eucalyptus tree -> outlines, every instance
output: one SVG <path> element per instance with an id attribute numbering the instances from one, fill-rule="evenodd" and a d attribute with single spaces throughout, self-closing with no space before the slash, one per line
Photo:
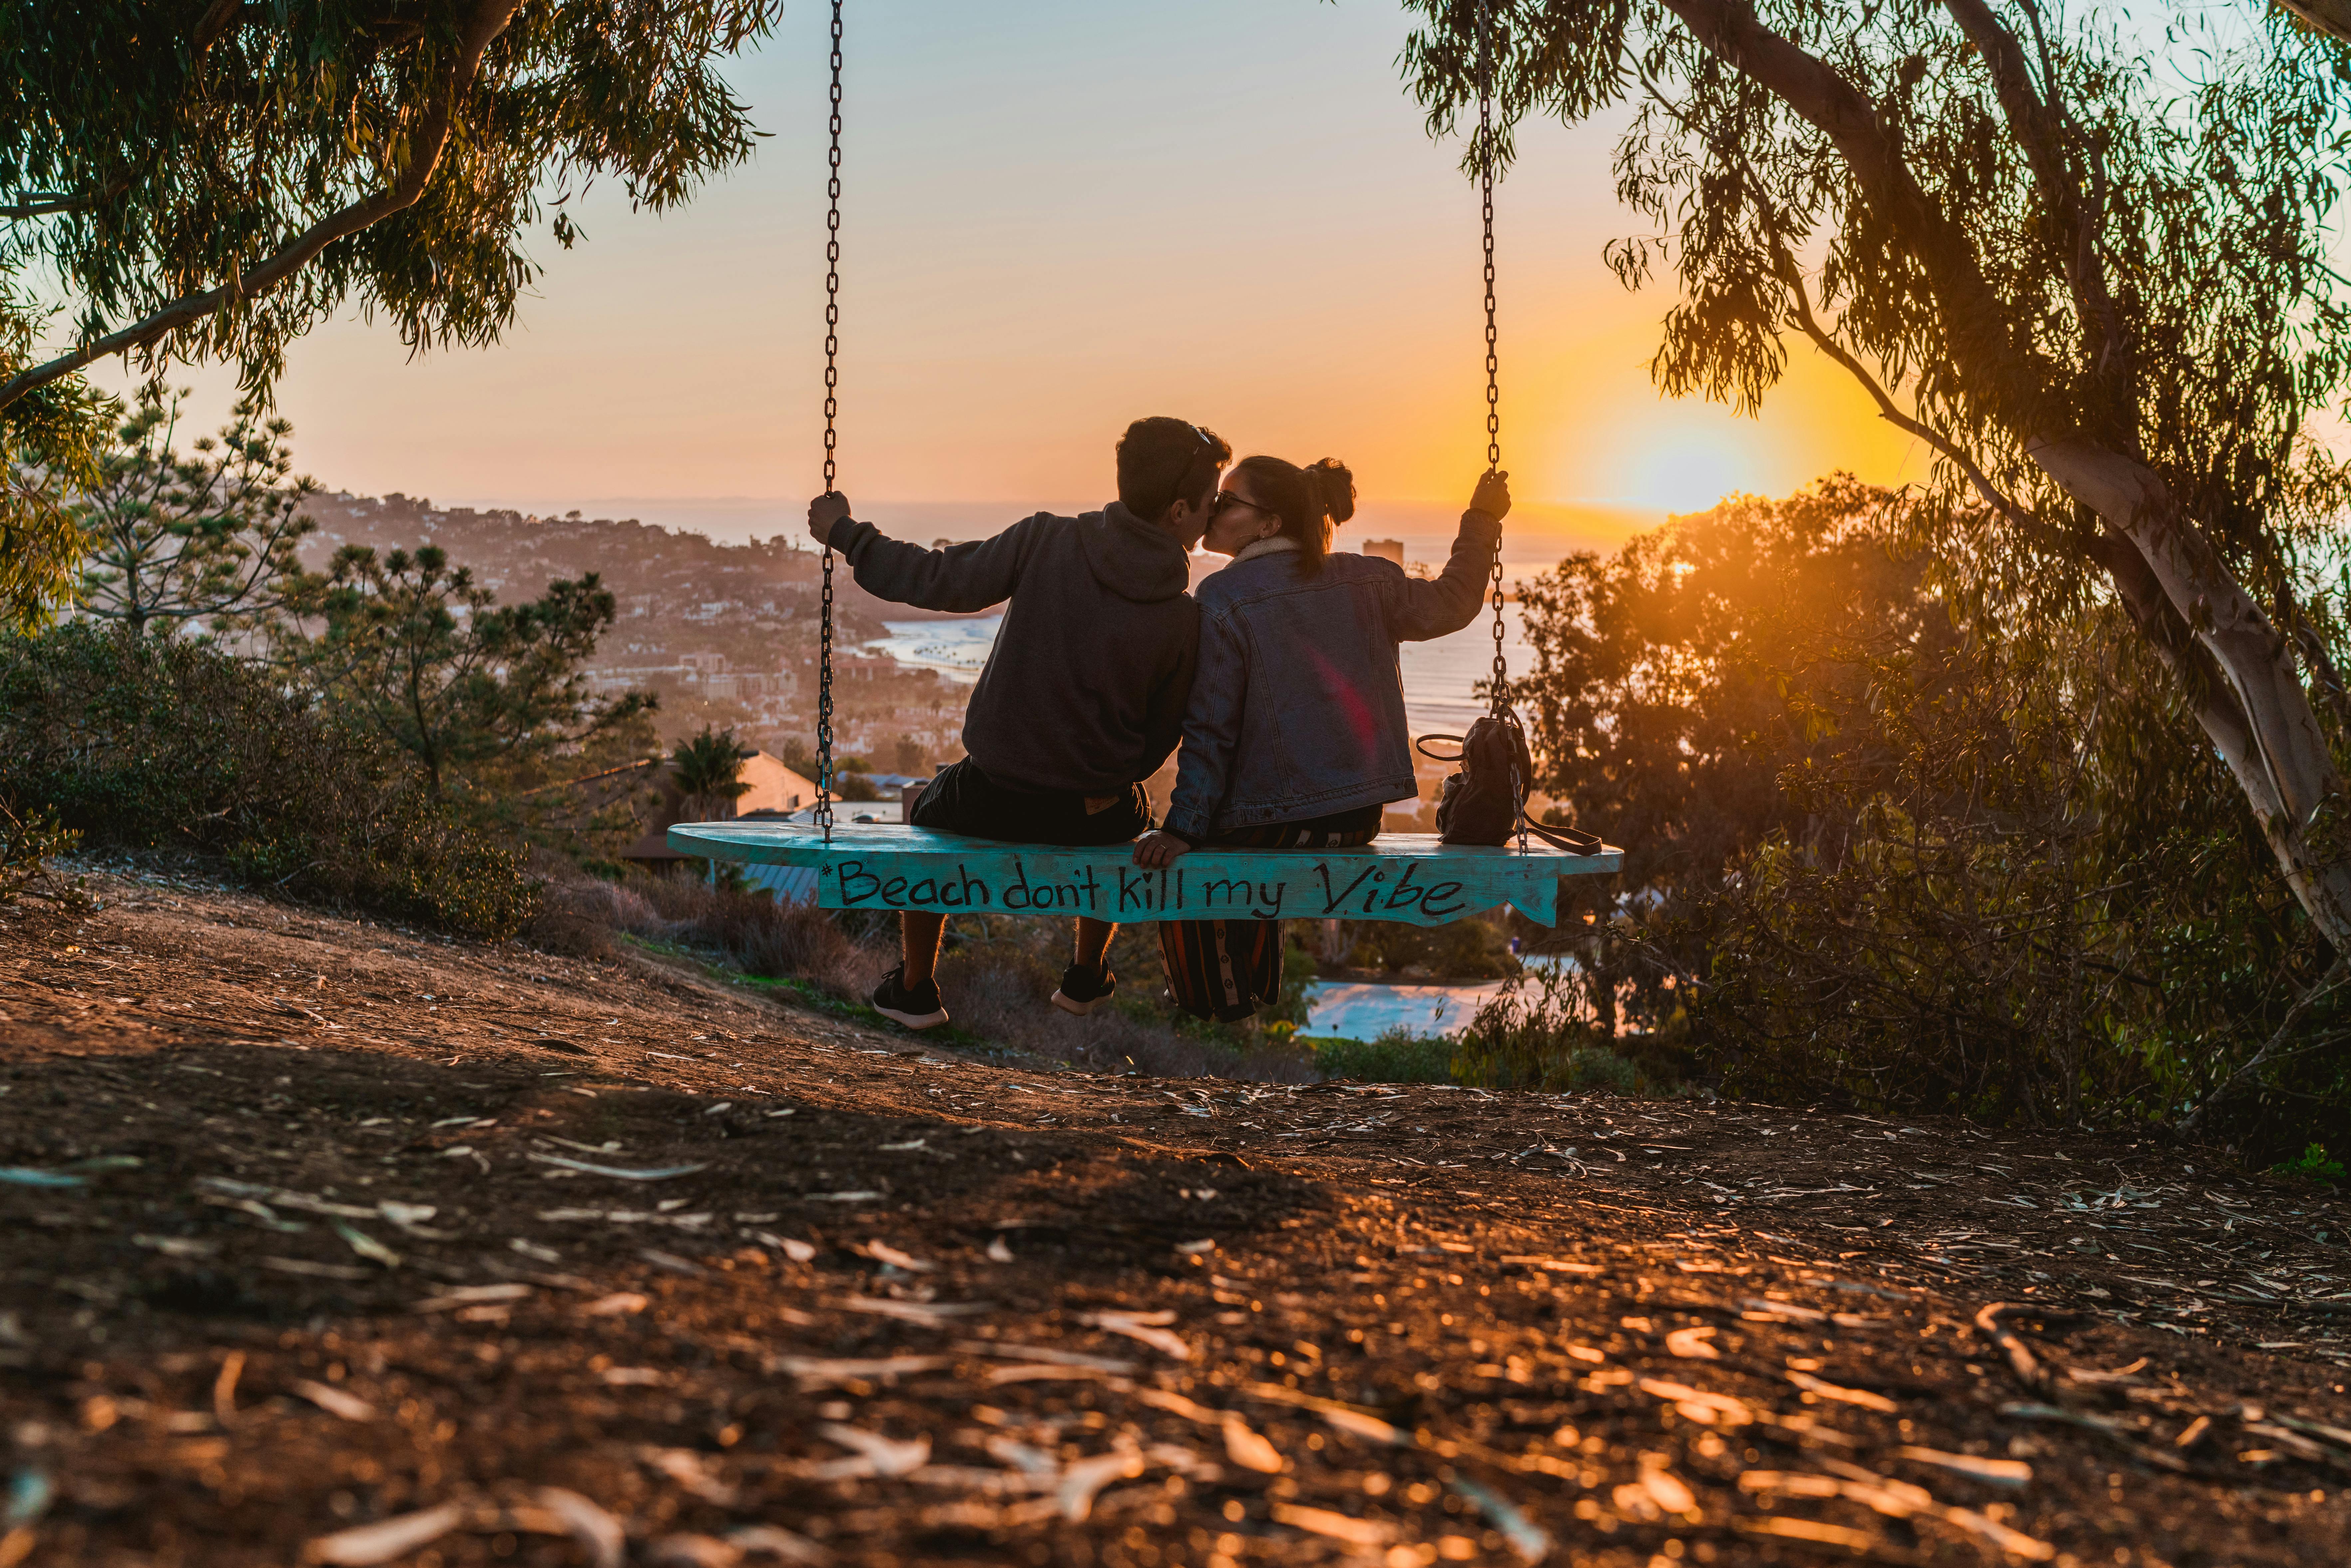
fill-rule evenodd
<path id="1" fill-rule="evenodd" d="M 2351 39 L 2351 0 L 2279 0 L 2279 8 L 2308 26 L 2338 38 Z"/>
<path id="2" fill-rule="evenodd" d="M 2351 706 L 2319 631 L 2329 610 L 2311 601 L 2312 564 L 2339 544 L 2346 470 L 2305 428 L 2351 377 L 2351 301 L 2327 255 L 2329 226 L 2346 176 L 2346 52 L 2281 15 L 2246 6 L 2057 7 L 2011 0 L 1491 0 L 1488 44 L 1500 123 L 1469 155 L 1509 159 L 1514 130 L 1531 117 L 1627 116 L 1614 160 L 1618 195 L 1656 228 L 1610 247 L 1607 259 L 1628 287 L 1667 274 L 1677 292 L 1652 369 L 1661 390 L 1754 408 L 1785 369 L 1790 337 L 1808 340 L 1866 387 L 1883 414 L 1939 455 L 1928 529 L 1947 580 L 1961 587 L 1985 571 L 2018 571 L 2052 616 L 2109 594 L 2176 683 L 2180 706 L 2224 760 L 2294 895 L 2337 955 L 2351 955 L 2351 846 L 2340 751 Z M 1426 20 L 1406 47 L 1405 69 L 1436 129 L 1448 127 L 1479 90 L 1481 0 L 1411 0 Z"/>
<path id="3" fill-rule="evenodd" d="M 119 354 L 157 376 L 173 362 L 233 362 L 248 394 L 266 391 L 294 339 L 350 304 L 387 318 L 412 349 L 495 340 L 539 272 L 523 235 L 544 219 L 559 246 L 580 237 L 565 204 L 596 177 L 616 178 L 633 204 L 658 211 L 686 200 L 702 180 L 747 158 L 754 138 L 747 110 L 717 72 L 722 60 L 768 33 L 781 0 L 12 0 L 0 16 L 0 459 L 11 479 L 0 506 L 0 594 L 21 619 L 35 591 L 68 581 L 77 538 L 60 521 L 53 476 L 86 461 L 110 413 L 78 379 L 88 365 Z"/>
<path id="4" fill-rule="evenodd" d="M 274 613 L 300 573 L 296 549 L 316 526 L 301 508 L 317 486 L 292 474 L 288 421 L 266 415 L 252 399 L 241 401 L 218 435 L 199 437 L 185 455 L 175 445 L 179 403 L 150 392 L 142 397 L 101 459 L 98 477 L 73 505 L 89 544 L 78 606 L 85 615 L 120 625 L 134 637 L 156 631 L 167 634 L 197 622 L 216 633 Z"/>

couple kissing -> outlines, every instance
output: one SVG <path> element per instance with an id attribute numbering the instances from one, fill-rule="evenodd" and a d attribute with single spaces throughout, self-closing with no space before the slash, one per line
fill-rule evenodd
<path id="1" fill-rule="evenodd" d="M 810 502 L 810 536 L 845 557 L 860 587 L 881 599 L 935 611 L 974 612 L 1004 604 L 1003 622 L 967 707 L 963 758 L 938 772 L 908 813 L 914 826 L 1019 843 L 1097 847 L 1134 841 L 1136 863 L 1161 868 L 1196 847 L 1307 848 L 1368 844 L 1378 833 L 1384 804 L 1416 796 L 1397 646 L 1457 632 L 1477 616 L 1510 500 L 1506 474 L 1481 478 L 1439 576 L 1415 580 L 1391 561 L 1332 550 L 1332 530 L 1354 513 L 1353 476 L 1332 458 L 1302 467 L 1269 455 L 1241 458 L 1215 433 L 1177 418 L 1135 420 L 1115 445 L 1117 500 L 1076 517 L 1040 512 L 986 539 L 931 549 L 887 538 L 836 492 Z M 1196 1017 L 1237 1022 L 1276 997 L 1281 977 L 1280 922 L 1225 919 L 1160 923 L 1161 956 L 1171 999 Z M 946 916 L 901 913 L 902 959 L 872 998 L 878 1012 L 917 1030 L 947 1021 L 934 974 Z M 1081 1016 L 1107 1005 L 1117 988 L 1106 957 L 1115 924 L 1081 915 L 1054 1005 Z M 1156 823 L 1143 785 L 1180 746 L 1166 821 Z M 1190 553 L 1201 547 L 1231 560 L 1190 591 Z"/>

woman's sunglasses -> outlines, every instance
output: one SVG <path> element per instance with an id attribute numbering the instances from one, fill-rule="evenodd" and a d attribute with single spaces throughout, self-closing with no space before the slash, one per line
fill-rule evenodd
<path id="1" fill-rule="evenodd" d="M 1231 490 L 1219 490 L 1217 500 L 1216 510 L 1218 514 L 1230 507 L 1243 507 L 1269 517 L 1280 517 L 1275 510 L 1249 500 Z"/>

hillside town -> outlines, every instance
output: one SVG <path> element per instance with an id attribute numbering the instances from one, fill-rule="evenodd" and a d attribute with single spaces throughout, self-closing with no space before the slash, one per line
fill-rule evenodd
<path id="1" fill-rule="evenodd" d="M 709 727 L 733 729 L 746 742 L 781 756 L 808 742 L 815 725 L 820 559 L 800 540 L 785 536 L 736 545 L 640 521 L 440 506 L 396 492 L 377 497 L 328 491 L 310 497 L 306 509 L 319 525 L 304 542 L 303 562 L 315 570 L 346 544 L 387 549 L 434 544 L 507 603 L 531 599 L 554 580 L 595 573 L 617 599 L 618 618 L 584 672 L 596 691 L 647 690 L 661 699 L 655 723 L 664 745 Z M 838 563 L 835 574 L 835 736 L 840 752 L 871 759 L 876 770 L 919 775 L 957 757 L 965 689 L 936 672 L 857 650 L 888 635 L 885 623 L 953 618 L 874 600 Z"/>

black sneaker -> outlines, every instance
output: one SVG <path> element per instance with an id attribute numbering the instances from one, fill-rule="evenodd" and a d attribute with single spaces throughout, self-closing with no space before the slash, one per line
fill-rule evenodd
<path id="1" fill-rule="evenodd" d="M 872 994 L 870 1004 L 883 1016 L 911 1030 L 922 1030 L 946 1023 L 949 1019 L 935 980 L 927 980 L 912 987 L 904 983 L 902 965 L 887 973 Z"/>
<path id="2" fill-rule="evenodd" d="M 1106 1005 L 1116 993 L 1116 977 L 1106 966 L 1099 970 L 1073 964 L 1066 969 L 1058 988 L 1050 995 L 1052 1004 L 1074 1015 L 1086 1016 Z"/>

